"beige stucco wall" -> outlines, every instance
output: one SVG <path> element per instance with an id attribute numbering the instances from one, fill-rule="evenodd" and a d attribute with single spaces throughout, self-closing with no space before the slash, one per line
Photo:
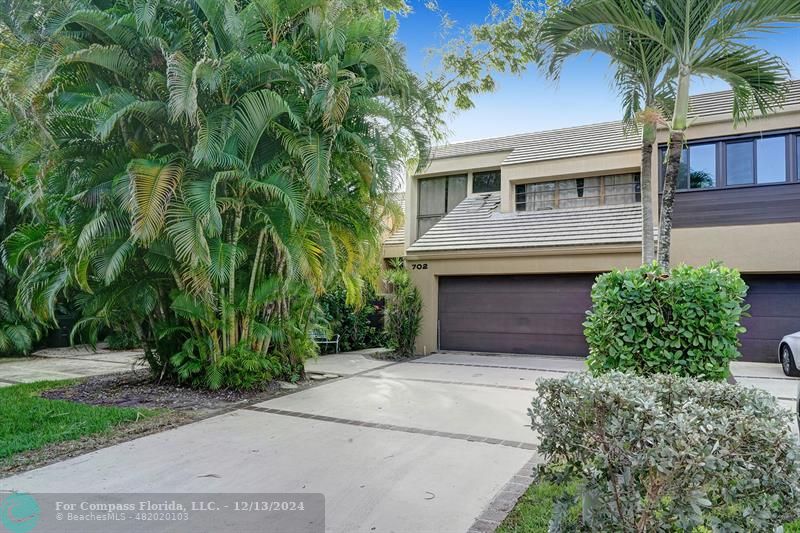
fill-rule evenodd
<path id="1" fill-rule="evenodd" d="M 383 245 L 382 256 L 385 259 L 397 258 L 405 256 L 405 246 L 402 244 L 395 245 Z"/>
<path id="2" fill-rule="evenodd" d="M 431 177 L 456 173 L 465 172 L 469 170 L 494 169 L 499 168 L 502 162 L 510 153 L 510 151 L 499 151 L 490 153 L 453 157 L 442 159 L 435 159 L 430 162 L 423 172 L 417 174 L 417 178 Z"/>
<path id="3" fill-rule="evenodd" d="M 800 239 L 800 223 L 786 223 L 784 224 L 768 224 L 716 227 L 688 228 L 675 228 L 672 233 L 671 255 L 673 263 L 687 263 L 695 266 L 707 263 L 711 260 L 718 260 L 745 273 L 800 272 L 800 246 L 796 246 Z"/>
<path id="4" fill-rule="evenodd" d="M 759 117 L 734 125 L 730 117 L 725 115 L 721 115 L 698 118 L 690 121 L 686 134 L 688 140 L 743 134 L 750 134 L 765 131 L 800 127 L 800 106 L 790 106 L 780 112 L 763 117 Z M 658 131 L 658 143 L 665 143 L 668 139 L 668 132 L 665 128 Z"/>
<path id="5" fill-rule="evenodd" d="M 517 250 L 495 251 L 491 253 L 454 255 L 432 254 L 409 256 L 407 260 L 407 267 L 414 282 L 421 292 L 423 300 L 423 319 L 421 333 L 417 340 L 416 350 L 421 355 L 437 350 L 438 295 L 438 280 L 440 276 L 467 275 L 487 275 L 603 272 L 618 268 L 633 268 L 640 264 L 640 251 L 638 245 L 626 247 L 605 247 L 534 250 Z"/>

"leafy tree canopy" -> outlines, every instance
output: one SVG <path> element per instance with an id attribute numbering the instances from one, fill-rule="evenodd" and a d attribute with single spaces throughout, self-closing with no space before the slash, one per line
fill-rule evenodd
<path id="1" fill-rule="evenodd" d="M 402 0 L 58 0 L 54 2 L 5 0 L 0 18 L 0 102 L 18 122 L 32 125 L 31 141 L 40 147 L 40 173 L 16 184 L 32 197 L 29 209 L 38 213 L 5 240 L 5 265 L 20 278 L 17 306 L 42 320 L 52 320 L 57 299 L 74 294 L 85 311 L 75 333 L 92 338 L 105 327 L 130 328 L 143 342 L 153 369 L 192 383 L 211 386 L 249 386 L 235 377 L 246 371 L 268 377 L 299 372 L 301 359 L 315 350 L 307 335 L 319 315 L 317 297 L 334 283 L 344 284 L 352 301 L 375 279 L 384 221 L 395 209 L 388 194 L 414 165 L 425 164 L 431 138 L 438 133 L 440 105 L 429 88 L 409 70 L 395 35 L 397 23 L 393 13 L 408 9 Z"/>

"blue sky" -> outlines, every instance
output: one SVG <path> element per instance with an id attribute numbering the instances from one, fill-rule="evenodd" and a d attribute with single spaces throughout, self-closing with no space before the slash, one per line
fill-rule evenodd
<path id="1" fill-rule="evenodd" d="M 620 107 L 615 91 L 610 84 L 612 80 L 608 62 L 604 56 L 587 54 L 569 61 L 558 83 L 545 79 L 532 68 L 522 76 L 497 76 L 498 88 L 494 93 L 481 95 L 475 99 L 476 107 L 469 111 L 447 116 L 450 142 L 557 128 L 620 119 Z M 415 12 L 401 19 L 398 38 L 407 46 L 409 63 L 413 69 L 421 73 L 436 67 L 435 61 L 428 58 L 427 50 L 440 46 L 443 41 L 440 17 L 425 7 L 425 0 L 408 0 Z M 789 65 L 793 78 L 800 78 L 800 25 L 792 25 L 771 34 L 761 34 L 754 42 L 771 52 L 780 55 Z M 439 7 L 458 23 L 454 31 L 485 20 L 491 4 L 490 0 L 438 0 Z M 693 84 L 693 93 L 721 90 L 727 88 L 722 82 L 699 80 Z M 502 0 L 495 0 L 501 7 L 508 4 Z"/>

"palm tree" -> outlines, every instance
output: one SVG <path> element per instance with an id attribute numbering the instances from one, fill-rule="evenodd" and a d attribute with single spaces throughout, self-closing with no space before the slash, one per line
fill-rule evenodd
<path id="1" fill-rule="evenodd" d="M 542 31 L 543 40 L 556 47 L 568 35 L 586 28 L 599 33 L 622 31 L 651 42 L 669 56 L 669 72 L 677 89 L 671 119 L 659 234 L 658 261 L 666 268 L 669 264 L 673 206 L 682 150 L 688 125 L 690 84 L 693 77 L 702 76 L 721 79 L 733 89 L 733 118 L 735 123 L 749 118 L 757 111 L 765 114 L 779 106 L 782 96 L 782 83 L 788 79 L 789 72 L 781 59 L 743 41 L 755 32 L 769 31 L 780 23 L 800 20 L 800 0 L 649 0 L 643 4 L 642 0 L 587 0 L 572 3 L 550 17 Z"/>
<path id="2" fill-rule="evenodd" d="M 425 163 L 429 133 L 440 125 L 427 90 L 405 65 L 402 49 L 394 39 L 395 22 L 385 17 L 381 2 L 339 0 L 146 2 L 89 3 L 65 0 L 52 7 L 42 2 L 36 10 L 10 2 L 2 32 L 16 35 L 23 51 L 19 73 L 31 79 L 22 89 L 0 75 L 0 97 L 37 117 L 56 146 L 46 154 L 47 180 L 40 184 L 51 215 L 47 222 L 20 228 L 5 241 L 10 265 L 20 278 L 19 304 L 51 319 L 55 298 L 68 290 L 81 290 L 84 317 L 75 330 L 93 337 L 104 327 L 123 323 L 141 338 L 154 371 L 210 387 L 252 385 L 251 378 L 302 373 L 302 358 L 315 351 L 308 337 L 319 315 L 318 297 L 331 285 L 344 284 L 352 300 L 359 298 L 363 284 L 374 282 L 385 213 L 393 210 L 390 193 L 410 157 Z"/>
<path id="3" fill-rule="evenodd" d="M 641 176 L 640 180 L 642 211 L 642 264 L 649 264 L 655 259 L 654 218 L 652 210 L 652 157 L 658 125 L 664 123 L 665 110 L 669 108 L 674 94 L 672 80 L 667 75 L 668 56 L 662 48 L 651 41 L 621 30 L 606 32 L 593 28 L 582 28 L 557 36 L 555 29 L 548 32 L 549 41 L 558 43 L 549 53 L 549 73 L 557 78 L 567 58 L 587 51 L 605 54 L 610 58 L 615 69 L 615 83 L 623 101 L 623 118 L 626 128 L 631 134 L 642 135 L 641 166 Z"/>
<path id="4" fill-rule="evenodd" d="M 41 146 L 27 141 L 26 128 L 15 120 L 0 103 L 0 240 L 5 239 L 18 226 L 30 221 L 32 217 L 21 210 L 30 199 L 20 194 L 19 184 L 31 179 L 39 172 L 37 161 Z M 15 304 L 18 282 L 4 265 L 0 265 L 0 356 L 9 355 L 28 354 L 47 328 L 41 321 L 28 319 Z"/>

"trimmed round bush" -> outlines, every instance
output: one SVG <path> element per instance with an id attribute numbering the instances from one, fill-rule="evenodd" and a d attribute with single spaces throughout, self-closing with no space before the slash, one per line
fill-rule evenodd
<path id="1" fill-rule="evenodd" d="M 739 321 L 749 306 L 743 302 L 748 288 L 737 271 L 715 262 L 703 267 L 677 266 L 668 272 L 656 264 L 647 265 L 635 270 L 615 271 L 599 276 L 592 290 L 593 306 L 584 325 L 590 353 L 587 363 L 594 375 L 616 370 L 645 375 L 667 373 L 710 380 L 722 380 L 729 377 L 729 363 L 740 356 L 738 335 L 746 330 Z"/>
<path id="2" fill-rule="evenodd" d="M 554 524 L 564 520 L 557 513 L 580 501 L 583 527 L 591 531 L 769 531 L 798 516 L 800 505 L 800 448 L 790 428 L 791 414 L 778 406 L 775 398 L 761 390 L 664 374 L 645 377 L 615 372 L 596 377 L 583 372 L 560 379 L 538 380 L 537 393 L 529 410 L 533 428 L 541 437 L 539 451 L 551 464 L 547 470 L 557 483 L 577 479 L 580 487 L 576 499 L 558 507 Z"/>

